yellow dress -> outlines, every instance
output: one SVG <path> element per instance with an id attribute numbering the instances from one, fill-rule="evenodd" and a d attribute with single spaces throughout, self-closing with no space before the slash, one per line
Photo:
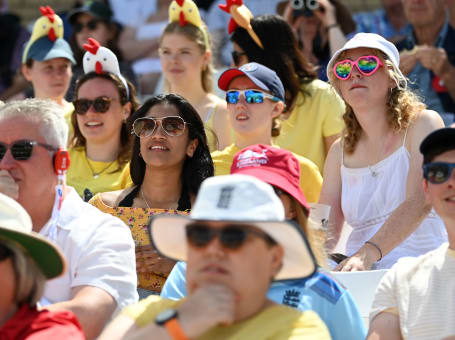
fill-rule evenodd
<path id="1" fill-rule="evenodd" d="M 97 194 L 88 202 L 103 212 L 120 218 L 130 229 L 136 246 L 148 246 L 153 247 L 150 242 L 147 227 L 150 217 L 156 215 L 162 214 L 181 215 L 188 215 L 190 210 L 184 211 L 161 209 L 133 208 L 131 207 L 118 207 L 114 208 L 107 205 L 103 202 L 100 194 Z M 157 273 L 153 272 L 145 273 L 138 273 L 138 287 L 156 292 L 160 292 L 169 273 Z M 140 257 L 136 259 L 140 262 Z"/>

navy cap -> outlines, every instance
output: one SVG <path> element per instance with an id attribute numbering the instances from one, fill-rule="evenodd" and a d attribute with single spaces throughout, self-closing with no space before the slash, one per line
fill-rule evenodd
<path id="1" fill-rule="evenodd" d="M 65 58 L 69 60 L 74 64 L 76 64 L 70 45 L 63 39 L 59 38 L 52 42 L 47 36 L 43 36 L 32 43 L 27 53 L 26 60 L 30 59 L 38 61 L 44 61 L 56 58 Z"/>
<path id="2" fill-rule="evenodd" d="M 110 7 L 102 2 L 94 1 L 86 1 L 82 6 L 71 11 L 68 15 L 68 19 L 71 24 L 74 24 L 76 19 L 77 15 L 82 13 L 86 13 L 98 19 L 103 20 L 109 22 L 112 20 L 113 13 Z"/>
<path id="3" fill-rule="evenodd" d="M 276 97 L 284 102 L 285 93 L 283 85 L 280 79 L 277 75 L 276 72 L 261 64 L 252 62 L 241 66 L 242 67 L 229 69 L 222 73 L 218 81 L 218 87 L 222 90 L 227 92 L 229 85 L 233 79 L 239 76 L 246 76 L 256 85 L 263 90 L 271 92 Z"/>
<path id="4" fill-rule="evenodd" d="M 436 157 L 438 155 L 433 153 L 438 151 L 438 154 L 455 149 L 455 128 L 441 128 L 430 133 L 422 142 L 420 146 L 420 152 L 424 155 L 424 160 L 430 156 Z"/>

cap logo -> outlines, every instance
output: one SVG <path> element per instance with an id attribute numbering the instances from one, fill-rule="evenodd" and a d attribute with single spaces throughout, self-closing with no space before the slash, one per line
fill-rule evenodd
<path id="1" fill-rule="evenodd" d="M 232 195 L 232 193 L 235 188 L 232 186 L 228 186 L 221 188 L 221 190 L 217 205 L 218 208 L 227 209 L 228 209 L 231 201 Z"/>
<path id="2" fill-rule="evenodd" d="M 246 151 L 239 155 L 237 159 L 236 167 L 239 169 L 247 167 L 259 167 L 268 163 L 269 161 L 268 157 L 266 155 L 267 150 L 263 150 L 259 153 L 251 150 L 246 150 Z"/>
<path id="3" fill-rule="evenodd" d="M 257 70 L 258 68 L 259 67 L 255 64 L 248 63 L 250 64 L 246 64 L 240 67 L 239 70 L 246 72 L 252 72 Z"/>

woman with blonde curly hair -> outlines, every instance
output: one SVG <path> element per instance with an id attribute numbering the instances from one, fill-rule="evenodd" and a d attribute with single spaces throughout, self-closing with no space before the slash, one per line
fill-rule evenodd
<path id="1" fill-rule="evenodd" d="M 331 205 L 328 248 L 329 252 L 338 241 L 345 221 L 353 228 L 346 245 L 347 258 L 339 263 L 335 270 L 349 271 L 390 268 L 401 256 L 418 256 L 436 248 L 447 239 L 442 222 L 425 200 L 422 185 L 422 157 L 418 148 L 423 138 L 432 131 L 445 126 L 437 113 L 426 109 L 420 100 L 406 88 L 407 82 L 399 69 L 399 54 L 394 45 L 378 35 L 369 33 L 359 33 L 334 54 L 327 67 L 328 79 L 346 102 L 346 111 L 343 117 L 346 125 L 341 139 L 334 143 L 328 155 L 324 170 L 324 181 L 319 203 Z"/>

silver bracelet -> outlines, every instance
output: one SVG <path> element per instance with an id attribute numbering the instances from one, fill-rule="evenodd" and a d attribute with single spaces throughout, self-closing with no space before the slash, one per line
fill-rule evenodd
<path id="1" fill-rule="evenodd" d="M 379 246 L 375 243 L 371 241 L 366 241 L 365 244 L 369 244 L 376 248 L 378 251 L 380 255 L 380 257 L 377 261 L 377 262 L 381 261 L 381 260 L 383 257 L 382 251 Z"/>

